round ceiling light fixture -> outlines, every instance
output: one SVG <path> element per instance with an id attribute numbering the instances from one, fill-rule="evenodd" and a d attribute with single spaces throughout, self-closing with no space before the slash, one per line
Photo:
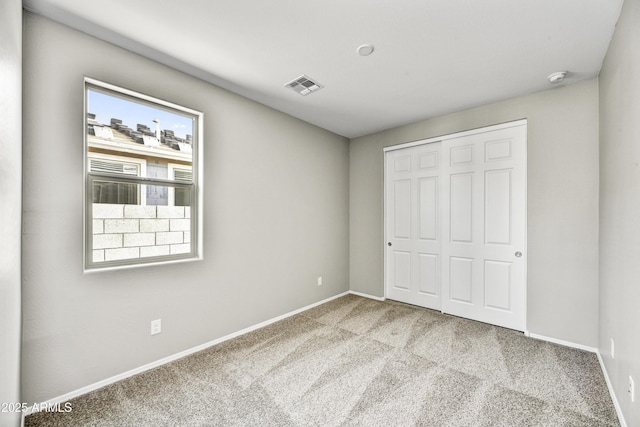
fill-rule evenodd
<path id="1" fill-rule="evenodd" d="M 361 56 L 367 56 L 374 52 L 374 46 L 369 44 L 362 44 L 364 45 L 360 45 L 357 49 L 358 54 Z"/>
<path id="2" fill-rule="evenodd" d="M 557 84 L 562 82 L 566 77 L 568 72 L 566 71 L 562 71 L 558 72 L 555 72 L 549 75 L 548 79 L 551 84 Z"/>

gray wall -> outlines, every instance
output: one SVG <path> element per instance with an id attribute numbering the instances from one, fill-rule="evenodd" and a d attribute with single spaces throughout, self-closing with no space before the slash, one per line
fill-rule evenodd
<path id="1" fill-rule="evenodd" d="M 22 163 L 21 132 L 22 124 L 21 120 L 22 30 L 22 5 L 20 0 L 2 0 L 0 4 L 0 168 L 0 373 L 0 402 L 21 402 L 20 387 L 21 299 L 20 257 L 21 249 L 21 177 Z M 17 426 L 20 422 L 20 414 L 0 412 L 0 426 Z"/>
<path id="2" fill-rule="evenodd" d="M 352 140 L 350 147 L 350 285 L 352 290 L 378 296 L 383 296 L 383 147 L 524 118 L 528 119 L 528 210 L 528 289 L 527 320 L 528 330 L 532 333 L 597 348 L 598 293 L 598 81 L 592 80 L 483 106 L 412 124 Z"/>
<path id="3" fill-rule="evenodd" d="M 622 12 L 600 75 L 600 307 L 600 351 L 628 426 L 640 426 L 640 306 L 640 162 L 640 50 L 640 0 L 625 0 Z M 627 389 L 629 375 L 633 376 L 636 386 L 636 401 L 631 405 Z M 615 340 L 615 359 L 611 358 L 610 339 Z"/>
<path id="4" fill-rule="evenodd" d="M 24 13 L 24 176 L 23 297 L 24 331 L 22 369 L 24 402 L 50 399 L 348 290 L 348 181 L 348 140 L 33 14 Z M 204 261 L 89 274 L 82 272 L 83 140 L 83 76 L 92 77 L 205 112 L 204 133 Z M 163 333 L 150 337 L 150 320 L 162 318 Z M 324 286 L 317 287 L 316 276 L 324 277 Z"/>

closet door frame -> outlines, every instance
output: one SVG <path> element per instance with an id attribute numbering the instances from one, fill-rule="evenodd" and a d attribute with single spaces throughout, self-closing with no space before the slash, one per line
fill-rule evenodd
<path id="1" fill-rule="evenodd" d="M 387 245 L 391 238 L 389 234 L 387 212 L 388 204 L 387 183 L 390 171 L 387 170 L 387 153 L 389 152 L 432 143 L 441 142 L 443 149 L 448 140 L 515 127 L 524 126 L 525 131 L 524 146 L 525 154 L 524 177 L 524 244 L 523 249 L 524 255 L 524 273 L 523 282 L 524 302 L 522 310 L 523 321 L 522 326 L 516 329 L 527 332 L 527 250 L 527 210 L 526 206 L 527 202 L 526 191 L 527 186 L 526 179 L 527 174 L 526 167 L 526 135 L 527 119 L 514 121 L 460 132 L 426 139 L 396 145 L 383 148 L 384 167 L 383 186 L 384 197 L 383 201 L 384 205 L 383 214 L 384 239 L 383 243 L 384 281 L 384 294 L 385 298 L 389 298 L 388 261 L 389 263 Z M 441 304 L 442 310 L 446 304 Z M 440 292 L 442 298 L 443 292 Z"/>

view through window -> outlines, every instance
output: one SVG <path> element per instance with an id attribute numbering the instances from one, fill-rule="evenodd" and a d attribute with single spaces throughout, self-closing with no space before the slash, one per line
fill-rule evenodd
<path id="1" fill-rule="evenodd" d="M 201 150 L 201 129 L 202 113 L 154 98 L 90 79 L 85 79 L 85 116 L 86 124 L 85 147 L 86 182 L 85 225 L 85 269 L 141 264 L 199 257 L 198 234 L 199 178 L 198 161 Z"/>

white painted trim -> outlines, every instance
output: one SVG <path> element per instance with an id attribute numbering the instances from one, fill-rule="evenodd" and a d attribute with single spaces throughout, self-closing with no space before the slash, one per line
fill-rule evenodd
<path id="1" fill-rule="evenodd" d="M 383 207 L 382 212 L 383 230 L 383 241 L 381 242 L 383 255 L 383 270 L 382 268 L 383 276 L 383 296 L 386 300 L 387 294 L 387 258 L 388 258 L 386 246 L 388 241 L 387 218 L 387 204 L 388 202 L 387 181 L 389 173 L 387 169 L 387 154 L 383 148 L 382 159 L 382 173 Z"/>
<path id="2" fill-rule="evenodd" d="M 355 291 L 350 291 L 347 293 L 354 295 L 362 297 L 379 301 L 385 301 L 386 299 L 385 297 L 381 297 L 375 296 L 368 294 Z"/>
<path id="3" fill-rule="evenodd" d="M 626 422 L 620 405 L 615 394 L 614 390 L 607 371 L 602 357 L 599 351 L 596 351 L 597 355 L 605 380 L 617 414 L 621 427 L 628 427 Z"/>
<path id="4" fill-rule="evenodd" d="M 578 349 L 594 353 L 598 353 L 598 349 L 593 347 L 586 346 L 584 345 L 562 340 L 532 333 L 525 331 L 525 336 L 536 339 L 549 342 L 567 347 Z"/>
<path id="5" fill-rule="evenodd" d="M 174 354 L 153 362 L 97 382 L 49 400 L 44 402 L 38 402 L 38 405 L 45 407 L 63 403 L 72 399 L 99 389 L 106 386 L 171 362 L 185 357 L 202 350 L 261 328 L 328 302 L 354 292 L 347 291 L 339 294 L 311 304 L 238 331 L 208 342 Z M 33 404 L 30 408 L 23 412 L 23 422 L 25 417 L 30 414 L 37 411 L 33 411 Z M 370 298 L 378 298 L 369 295 Z"/>
<path id="6" fill-rule="evenodd" d="M 525 331 L 525 336 L 532 338 L 557 344 L 590 352 L 595 353 L 597 357 L 607 385 L 608 390 L 614 405 L 621 427 L 627 427 L 622 410 L 616 396 L 605 365 L 601 355 L 599 349 L 558 339 L 552 338 L 528 332 L 530 331 Z"/>
<path id="7" fill-rule="evenodd" d="M 492 125 L 445 135 L 433 137 L 426 139 L 414 141 L 396 145 L 385 147 L 383 148 L 383 152 L 392 151 L 426 144 L 451 139 L 493 131 L 503 129 L 525 125 L 527 125 L 527 119 L 521 119 L 515 121 L 507 122 L 500 124 Z"/>
<path id="8" fill-rule="evenodd" d="M 385 301 L 385 298 L 350 290 L 295 310 L 222 337 L 161 359 L 92 384 L 38 404 L 44 407 L 48 407 L 63 403 L 72 399 L 99 389 L 106 386 L 157 367 L 185 357 L 202 350 L 269 325 L 346 295 L 350 294 L 379 301 Z M 526 330 L 524 334 L 528 337 L 596 353 L 604 375 L 606 383 L 622 427 L 627 427 L 620 405 L 616 397 L 602 358 L 598 349 L 565 341 L 530 333 Z M 22 412 L 21 426 L 24 426 L 25 417 L 34 412 L 32 404 L 29 410 Z"/>

